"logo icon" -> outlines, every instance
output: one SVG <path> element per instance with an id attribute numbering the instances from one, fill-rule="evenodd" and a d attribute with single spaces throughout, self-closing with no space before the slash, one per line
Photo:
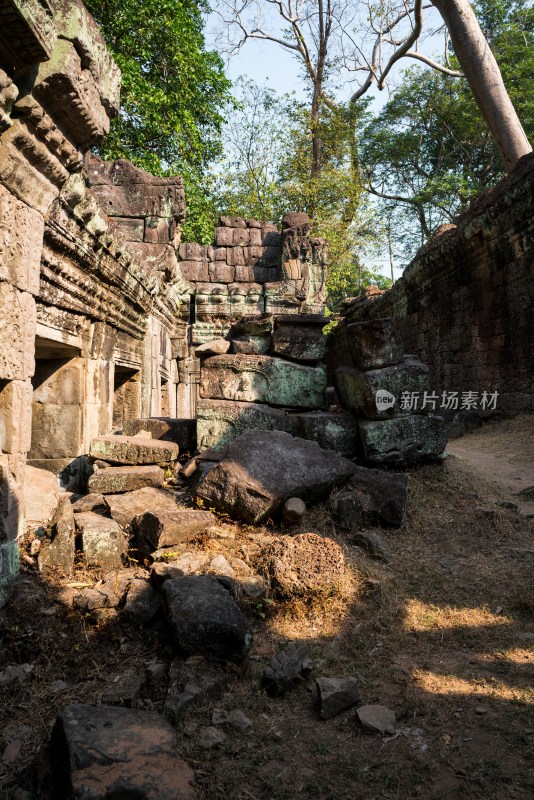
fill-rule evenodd
<path id="1" fill-rule="evenodd" d="M 375 395 L 375 401 L 377 409 L 380 412 L 385 411 L 395 405 L 396 400 L 395 396 L 386 390 L 380 388 Z"/>

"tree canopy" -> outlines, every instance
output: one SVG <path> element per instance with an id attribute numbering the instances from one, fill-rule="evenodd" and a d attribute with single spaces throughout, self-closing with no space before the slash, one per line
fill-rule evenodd
<path id="1" fill-rule="evenodd" d="M 361 160 L 367 174 L 369 190 L 381 196 L 381 213 L 389 221 L 396 248 L 412 254 L 441 223 L 448 222 L 464 210 L 472 198 L 496 182 L 504 173 L 502 160 L 465 81 L 423 68 L 413 67 L 403 72 L 400 82 L 379 114 L 367 121 L 361 132 Z M 534 10 L 531 3 L 520 0 L 478 0 L 475 7 L 481 27 L 499 61 L 505 82 L 529 138 L 534 137 L 534 103 L 529 87 L 534 64 Z"/>
<path id="2" fill-rule="evenodd" d="M 209 10 L 205 0 L 147 0 L 141 3 L 136 0 L 87 0 L 86 4 L 100 26 L 104 37 L 122 73 L 121 113 L 112 123 L 111 130 L 102 147 L 102 155 L 110 160 L 123 157 L 154 174 L 166 175 L 179 174 L 185 179 L 188 213 L 184 233 L 187 238 L 204 241 L 210 234 L 213 223 L 209 194 L 208 168 L 221 153 L 221 130 L 224 120 L 224 111 L 230 100 L 230 83 L 225 74 L 222 60 L 217 53 L 205 49 L 203 15 Z"/>

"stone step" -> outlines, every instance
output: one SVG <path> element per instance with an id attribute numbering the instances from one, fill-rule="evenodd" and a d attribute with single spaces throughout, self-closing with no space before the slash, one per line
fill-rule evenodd
<path id="1" fill-rule="evenodd" d="M 124 420 L 122 433 L 126 436 L 136 436 L 139 432 L 144 430 L 149 432 L 153 439 L 162 440 L 176 443 L 179 447 L 180 453 L 189 452 L 193 453 L 196 448 L 196 420 L 192 419 L 163 417 L 150 417 Z"/>
<path id="2" fill-rule="evenodd" d="M 176 443 L 155 439 L 134 436 L 114 435 L 104 435 L 93 439 L 90 446 L 90 456 L 112 463 L 128 465 L 143 465 L 168 463 L 176 460 L 180 449 Z"/>

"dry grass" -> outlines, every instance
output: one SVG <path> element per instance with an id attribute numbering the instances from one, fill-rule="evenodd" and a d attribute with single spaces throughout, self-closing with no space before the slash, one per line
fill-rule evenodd
<path id="1" fill-rule="evenodd" d="M 242 734 L 229 730 L 223 747 L 205 752 L 199 745 L 198 734 L 211 720 L 213 702 L 188 713 L 179 729 L 179 750 L 196 770 L 200 799 L 255 800 L 371 800 L 382 798 L 435 800 L 532 798 L 534 791 L 532 764 L 533 717 L 532 662 L 532 561 L 511 548 L 532 547 L 532 524 L 513 510 L 498 507 L 499 491 L 452 457 L 443 463 L 412 470 L 409 475 L 409 504 L 402 530 L 380 531 L 392 555 L 391 564 L 379 564 L 351 546 L 335 528 L 325 505 L 312 510 L 301 532 L 315 531 L 332 537 L 344 547 L 349 568 L 346 582 L 338 595 L 270 604 L 249 603 L 256 635 L 251 659 L 229 683 L 227 692 L 215 706 L 229 710 L 240 708 L 253 722 L 252 732 Z M 1 624 L 5 663 L 31 662 L 35 669 L 28 683 L 5 693 L 1 722 L 4 747 L 27 725 L 24 747 L 13 767 L 4 767 L 4 784 L 32 786 L 32 765 L 47 739 L 57 709 L 69 702 L 98 702 L 105 687 L 129 666 L 140 667 L 156 655 L 168 659 L 173 653 L 163 625 L 139 632 L 113 623 L 94 629 L 57 601 L 57 588 L 26 577 Z M 387 740 L 363 734 L 356 724 L 353 708 L 328 722 L 319 721 L 313 679 L 282 698 L 271 699 L 260 688 L 261 673 L 271 656 L 289 640 L 307 641 L 312 657 L 321 662 L 315 674 L 358 676 L 363 703 L 383 703 L 396 711 L 400 734 Z M 225 525 L 227 535 L 203 541 L 202 547 L 250 562 L 277 531 Z M 48 686 L 60 678 L 70 685 L 61 696 L 50 695 Z M 162 708 L 156 697 L 143 703 L 144 707 Z"/>

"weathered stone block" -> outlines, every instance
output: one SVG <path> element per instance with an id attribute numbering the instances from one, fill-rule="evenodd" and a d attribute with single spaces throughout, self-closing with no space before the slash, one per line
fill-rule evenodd
<path id="1" fill-rule="evenodd" d="M 197 430 L 198 446 L 201 451 L 208 449 L 220 449 L 247 430 L 284 430 L 284 412 L 258 403 L 252 403 L 218 400 L 200 399 L 197 404 Z"/>
<path id="2" fill-rule="evenodd" d="M 82 454 L 83 406 L 76 404 L 63 405 L 59 403 L 33 403 L 32 408 L 31 444 L 30 457 L 34 459 L 59 459 L 69 457 L 73 458 Z"/>
<path id="3" fill-rule="evenodd" d="M 322 332 L 326 322 L 326 318 L 319 315 L 298 314 L 300 315 L 284 315 L 276 317 L 272 343 L 272 350 L 273 354 L 292 360 L 303 361 L 319 361 L 323 359 L 326 353 L 326 338 Z"/>
<path id="4" fill-rule="evenodd" d="M 343 552 L 340 546 L 331 539 L 311 533 L 276 538 L 259 553 L 259 561 L 269 580 L 271 587 L 275 593 L 283 597 L 303 597 L 335 593 L 339 590 L 344 574 L 345 565 Z"/>
<path id="5" fill-rule="evenodd" d="M 233 241 L 232 243 L 234 247 L 243 247 L 248 245 L 250 241 L 250 233 L 248 229 L 238 228 L 234 228 L 233 233 Z"/>
<path id="6" fill-rule="evenodd" d="M 210 512 L 197 510 L 177 508 L 173 511 L 161 511 L 154 509 L 139 516 L 133 520 L 132 527 L 136 537 L 139 548 L 142 552 L 151 553 L 159 549 L 187 543 L 216 523 L 216 518 Z"/>
<path id="7" fill-rule="evenodd" d="M 360 696 L 358 680 L 352 677 L 344 678 L 338 678 L 320 677 L 316 679 L 316 683 L 320 708 L 319 713 L 321 719 L 326 720 L 335 716 L 360 701 Z"/>
<path id="8" fill-rule="evenodd" d="M 163 591 L 167 602 L 170 625 L 180 648 L 185 654 L 211 656 L 228 659 L 241 659 L 246 655 L 252 643 L 252 634 L 247 621 L 231 594 L 221 584 L 216 577 L 207 575 L 177 577 L 164 582 Z"/>
<path id="9" fill-rule="evenodd" d="M 235 267 L 222 261 L 214 261 L 209 263 L 209 280 L 219 283 L 232 283 L 235 279 Z"/>
<path id="10" fill-rule="evenodd" d="M 202 262 L 198 261 L 181 261 L 178 265 L 179 272 L 184 280 L 196 282 L 206 282 L 210 280 L 210 278 L 207 261 Z"/>
<path id="11" fill-rule="evenodd" d="M 380 318 L 351 324 L 346 327 L 346 334 L 350 353 L 354 366 L 360 370 L 373 370 L 396 364 L 400 364 L 403 360 L 403 348 L 402 339 L 389 318 Z"/>
<path id="12" fill-rule="evenodd" d="M 24 502 L 26 522 L 30 525 L 47 525 L 57 508 L 59 499 L 59 482 L 57 476 L 46 470 L 37 468 L 27 464 L 25 470 L 24 495 Z"/>
<path id="13" fill-rule="evenodd" d="M 359 420 L 359 430 L 365 458 L 369 463 L 408 463 L 423 459 L 437 456 L 444 451 L 447 439 L 445 425 L 442 417 L 431 415 L 412 415 L 377 421 L 367 420 Z"/>
<path id="14" fill-rule="evenodd" d="M 236 282 L 243 282 L 248 283 L 257 281 L 256 274 L 256 269 L 250 266 L 240 265 L 235 267 L 235 278 Z"/>
<path id="15" fill-rule="evenodd" d="M 105 570 L 111 570 L 122 566 L 122 557 L 126 555 L 127 549 L 127 540 L 119 525 L 113 520 L 92 512 L 83 512 L 75 515 L 76 528 L 81 535 L 84 558 L 89 565 L 97 566 Z"/>
<path id="16" fill-rule="evenodd" d="M 111 513 L 112 518 L 123 528 L 130 526 L 134 518 L 145 513 L 150 509 L 156 509 L 161 512 L 168 511 L 174 511 L 178 508 L 173 494 L 165 490 L 151 487 L 144 488 L 123 494 L 105 496 L 105 501 Z"/>
<path id="17" fill-rule="evenodd" d="M 0 6 L 0 54 L 5 65 L 10 71 L 16 68 L 26 68 L 31 65 L 47 60 L 51 55 L 57 39 L 57 32 L 54 22 L 54 12 L 51 5 L 37 0 L 12 0 Z"/>
<path id="18" fill-rule="evenodd" d="M 356 469 L 353 463 L 330 451 L 321 449 L 316 443 L 296 438 L 279 431 L 249 431 L 240 436 L 230 444 L 223 459 L 208 472 L 197 488 L 197 495 L 209 506 L 230 514 L 249 523 L 258 524 L 279 512 L 287 499 L 291 497 L 300 497 L 306 500 L 321 497 L 334 486 L 345 481 Z"/>
<path id="19" fill-rule="evenodd" d="M 409 414 L 410 410 L 404 410 L 401 406 L 401 395 L 415 393 L 422 397 L 429 387 L 428 369 L 415 358 L 408 358 L 401 364 L 363 372 L 351 367 L 339 367 L 334 374 L 334 381 L 338 397 L 342 405 L 357 416 L 378 420 L 390 418 L 396 415 Z"/>
<path id="20" fill-rule="evenodd" d="M 39 285 L 40 263 L 44 230 L 44 220 L 41 214 L 17 199 L 0 184 L 0 280 L 10 283 L 22 291 L 26 291 L 34 295 L 39 295 Z"/>
<path id="21" fill-rule="evenodd" d="M 254 336 L 250 335 L 233 339 L 231 343 L 231 349 L 234 354 L 257 355 L 264 355 L 268 354 L 271 347 L 271 336 Z"/>
<path id="22" fill-rule="evenodd" d="M 25 453 L 30 450 L 31 442 L 32 416 L 32 387 L 30 379 L 23 381 L 14 381 L 6 382 L 0 381 L 0 451 L 7 453 Z"/>
<path id="23" fill-rule="evenodd" d="M 73 509 L 68 496 L 63 496 L 60 501 L 59 505 L 50 523 L 49 530 L 49 536 L 45 540 L 38 554 L 38 564 L 40 573 L 44 575 L 56 572 L 66 576 L 71 575 L 74 568 L 75 548 L 75 523 Z"/>
<path id="24" fill-rule="evenodd" d="M 89 492 L 104 494 L 113 494 L 137 490 L 147 486 L 158 487 L 163 484 L 164 472 L 161 468 L 155 465 L 141 466 L 112 467 L 98 471 L 89 478 L 88 485 Z"/>
<path id="25" fill-rule="evenodd" d="M 174 730 L 159 714 L 127 708 L 72 704 L 62 710 L 53 728 L 50 748 L 54 797 L 90 798 L 96 800 L 114 797 L 129 797 L 141 800 L 196 800 L 197 794 L 194 788 L 194 772 L 177 755 Z"/>
<path id="26" fill-rule="evenodd" d="M 227 248 L 227 264 L 242 268 L 240 274 L 244 276 L 241 278 L 235 278 L 238 280 L 253 282 L 254 278 L 252 272 L 247 272 L 248 268 L 245 269 L 245 253 L 243 247 L 236 246 Z M 251 276 L 253 277 L 244 277 L 247 275 Z"/>
<path id="27" fill-rule="evenodd" d="M 246 229 L 247 225 L 246 221 L 240 217 L 236 217 L 225 215 L 219 216 L 219 226 L 231 228 L 235 228 Z"/>
<path id="28" fill-rule="evenodd" d="M 315 367 L 303 366 L 267 356 L 225 355 L 206 359 L 201 372 L 200 393 L 201 398 L 226 399 L 248 402 L 256 402 L 282 406 L 318 408 L 323 406 L 326 387 L 326 370 L 320 366 Z"/>
<path id="29" fill-rule="evenodd" d="M 73 44 L 65 40 L 59 40 L 56 44 L 51 58 L 40 66 L 36 83 L 33 89 L 33 94 L 56 122 L 68 134 L 69 140 L 86 150 L 96 141 L 109 131 L 110 120 L 107 111 L 102 104 L 99 89 L 90 71 L 82 67 L 81 60 Z"/>
<path id="30" fill-rule="evenodd" d="M 118 218 L 113 218 L 113 222 L 124 237 L 126 241 L 133 242 L 141 242 L 144 240 L 145 226 L 145 220 L 142 218 Z"/>
<path id="31" fill-rule="evenodd" d="M 23 490 L 25 475 L 25 460 L 23 455 L 0 455 L 0 540 L 14 540 L 22 536 L 24 529 L 24 499 Z M 1 555 L 10 558 L 10 552 L 8 547 Z"/>
<path id="32" fill-rule="evenodd" d="M 194 243 L 181 243 L 179 249 L 179 258 L 184 261 L 205 261 L 207 258 L 207 254 L 206 247 L 200 244 Z"/>
<path id="33" fill-rule="evenodd" d="M 176 232 L 176 223 L 173 217 L 167 217 L 147 216 L 144 222 L 144 241 L 151 243 L 173 243 Z"/>
<path id="34" fill-rule="evenodd" d="M 114 463 L 129 465 L 155 464 L 172 462 L 178 458 L 179 447 L 174 443 L 161 440 L 149 439 L 137 437 L 107 435 L 93 439 L 90 448 L 90 455 L 95 458 Z"/>
<path id="35" fill-rule="evenodd" d="M 35 301 L 32 295 L 26 292 L 21 292 L 7 283 L 0 282 L 0 319 L 2 319 L 2 335 L 0 341 L 0 380 L 17 380 L 24 381 L 33 375 L 35 365 L 34 354 L 36 319 Z"/>
<path id="36" fill-rule="evenodd" d="M 153 439 L 177 443 L 180 453 L 193 452 L 196 448 L 196 423 L 194 419 L 185 419 L 166 417 L 151 417 L 149 418 L 140 418 L 125 420 L 123 424 L 123 433 L 127 436 L 135 436 L 142 430 L 148 430 L 152 435 Z"/>
<path id="37" fill-rule="evenodd" d="M 233 229 L 228 227 L 216 227 L 214 233 L 214 242 L 215 246 L 220 247 L 232 247 L 233 243 Z"/>
<path id="38" fill-rule="evenodd" d="M 301 438 L 317 442 L 322 448 L 336 452 L 348 458 L 353 457 L 357 451 L 358 439 L 358 421 L 351 413 L 309 412 L 311 413 L 286 414 L 286 432 Z"/>

